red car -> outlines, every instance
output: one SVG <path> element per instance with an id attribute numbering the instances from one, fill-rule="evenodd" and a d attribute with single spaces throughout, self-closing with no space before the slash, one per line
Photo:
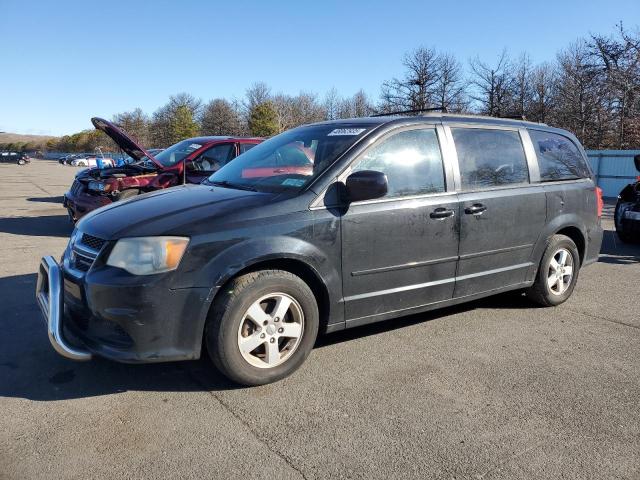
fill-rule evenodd
<path id="1" fill-rule="evenodd" d="M 102 206 L 143 193 L 171 187 L 183 183 L 199 183 L 236 157 L 264 140 L 259 138 L 247 138 L 214 136 L 190 138 L 173 145 L 154 156 L 142 147 L 114 124 L 104 119 L 92 118 L 91 120 L 95 128 L 104 132 L 128 155 L 132 158 L 133 162 L 120 166 L 109 168 L 91 168 L 78 173 L 70 189 L 64 196 L 63 204 L 67 209 L 70 217 L 74 222 L 91 211 Z M 182 169 L 186 164 L 186 175 Z"/>

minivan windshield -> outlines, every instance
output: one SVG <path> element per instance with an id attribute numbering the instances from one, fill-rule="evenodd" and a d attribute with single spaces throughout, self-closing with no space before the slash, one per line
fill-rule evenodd
<path id="1" fill-rule="evenodd" d="M 202 147 L 203 144 L 190 140 L 185 140 L 171 146 L 154 156 L 155 159 L 165 167 L 170 167 L 174 166 L 183 160 L 187 156 Z"/>
<path id="2" fill-rule="evenodd" d="M 231 188 L 267 192 L 299 191 L 321 174 L 354 144 L 371 130 L 374 124 L 331 124 L 304 126 L 284 132 L 254 147 L 247 152 L 242 154 L 209 177 L 206 183 Z"/>

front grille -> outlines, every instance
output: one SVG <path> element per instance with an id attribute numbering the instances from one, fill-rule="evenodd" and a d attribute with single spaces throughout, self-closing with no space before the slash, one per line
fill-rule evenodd
<path id="1" fill-rule="evenodd" d="M 106 241 L 102 239 L 85 233 L 82 235 L 81 242 L 84 245 L 94 250 L 99 252 L 106 242 Z"/>
<path id="2" fill-rule="evenodd" d="M 73 267 L 77 270 L 83 272 L 87 272 L 93 264 L 94 258 L 78 253 L 78 251 L 74 251 L 75 257 L 73 264 Z"/>

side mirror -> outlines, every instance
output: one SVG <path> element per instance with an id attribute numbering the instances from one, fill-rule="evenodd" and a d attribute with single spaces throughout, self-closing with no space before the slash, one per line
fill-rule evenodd
<path id="1" fill-rule="evenodd" d="M 352 173 L 346 178 L 346 191 L 349 202 L 375 199 L 380 198 L 386 195 L 388 191 L 388 182 L 386 174 L 378 171 L 369 170 L 365 170 Z"/>
<path id="2" fill-rule="evenodd" d="M 637 169 L 640 173 L 640 154 L 634 156 L 634 160 L 636 171 Z"/>

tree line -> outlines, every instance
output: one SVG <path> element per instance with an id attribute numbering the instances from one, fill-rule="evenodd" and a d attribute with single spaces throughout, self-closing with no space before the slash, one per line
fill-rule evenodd
<path id="1" fill-rule="evenodd" d="M 473 113 L 499 117 L 510 116 L 549 124 L 574 132 L 587 149 L 640 149 L 640 31 L 625 29 L 620 23 L 612 34 L 594 34 L 581 38 L 558 52 L 553 61 L 534 64 L 526 53 L 513 57 L 505 50 L 491 62 L 472 57 L 466 66 L 453 55 L 428 47 L 420 47 L 404 54 L 402 75 L 383 82 L 377 100 L 361 90 L 349 96 L 343 96 L 334 87 L 322 97 L 312 92 L 302 92 L 297 95 L 276 93 L 264 82 L 253 83 L 242 99 L 216 98 L 206 103 L 185 92 L 171 96 L 168 102 L 150 115 L 138 108 L 115 115 L 113 120 L 145 146 L 163 148 L 185 138 L 201 135 L 232 135 L 268 137 L 302 124 L 326 120 L 357 117 L 403 110 L 441 109 L 455 113 Z M 50 150 L 89 151 L 98 146 L 114 147 L 100 132 L 88 130 L 49 141 L 46 146 Z"/>

